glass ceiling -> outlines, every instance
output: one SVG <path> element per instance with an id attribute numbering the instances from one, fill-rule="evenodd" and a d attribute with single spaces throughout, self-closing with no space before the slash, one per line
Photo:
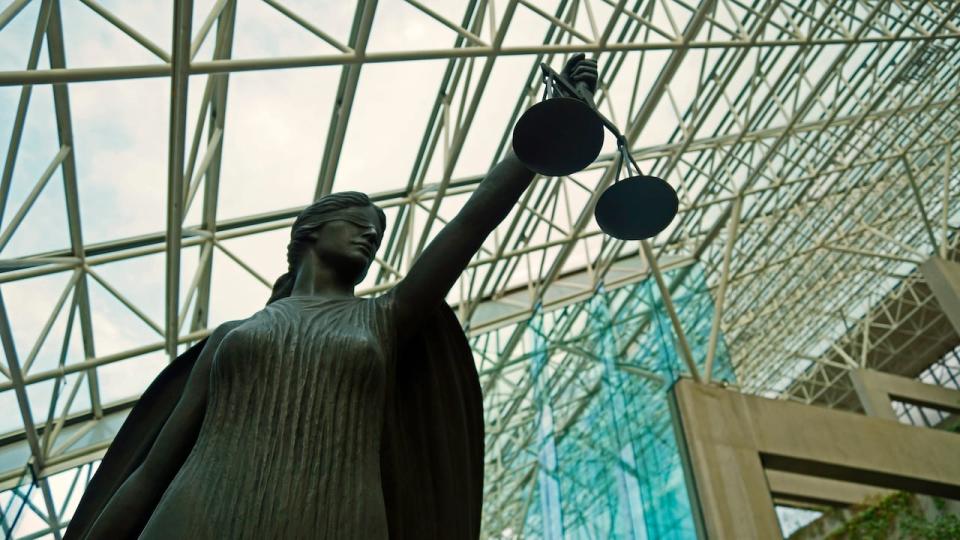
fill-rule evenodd
<path id="1" fill-rule="evenodd" d="M 352 2 L 289 0 L 205 0 L 179 2 L 103 0 L 8 0 L 0 8 L 0 144 L 5 151 L 0 186 L 0 338 L 0 490 L 19 484 L 28 461 L 42 478 L 98 459 L 126 410 L 172 355 L 223 321 L 245 317 L 262 306 L 272 282 L 283 270 L 287 229 L 298 210 L 318 195 L 347 189 L 369 192 L 386 211 L 390 225 L 377 265 L 360 289 L 374 295 L 395 283 L 507 147 L 515 118 L 541 96 L 538 63 L 561 67 L 568 54 L 581 51 L 597 58 L 602 72 L 597 104 L 623 131 L 642 170 L 667 179 L 681 195 L 680 214 L 671 227 L 645 245 L 601 236 L 592 214 L 594 201 L 615 176 L 612 139 L 593 166 L 568 178 L 539 178 L 481 251 L 448 296 L 471 336 L 494 336 L 476 356 L 481 373 L 498 373 L 522 359 L 524 328 L 539 305 L 546 310 L 589 297 L 602 283 L 608 290 L 698 262 L 717 302 L 716 316 L 739 383 L 748 392 L 811 401 L 816 397 L 797 386 L 858 363 L 836 345 L 915 278 L 917 265 L 932 254 L 954 257 L 960 220 L 960 117 L 960 2 L 865 0 L 363 0 Z M 495 376 L 487 389 L 519 404 L 503 409 L 519 421 L 530 416 L 522 387 Z"/>

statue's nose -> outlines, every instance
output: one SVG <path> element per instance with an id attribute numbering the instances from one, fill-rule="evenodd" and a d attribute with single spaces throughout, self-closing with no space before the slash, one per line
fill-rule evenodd
<path id="1" fill-rule="evenodd" d="M 377 230 L 372 226 L 365 229 L 361 234 L 362 238 L 370 243 L 375 246 L 378 244 L 379 236 Z"/>

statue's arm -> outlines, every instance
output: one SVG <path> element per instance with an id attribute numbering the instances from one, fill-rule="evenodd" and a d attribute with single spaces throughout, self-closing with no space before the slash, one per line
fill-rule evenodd
<path id="1" fill-rule="evenodd" d="M 532 181 L 534 174 L 510 150 L 505 158 L 492 168 L 457 215 L 441 230 L 416 261 L 407 275 L 393 290 L 395 304 L 401 326 L 408 327 L 417 325 L 422 315 L 441 302 L 486 238 L 505 218 Z"/>
<path id="2" fill-rule="evenodd" d="M 421 317 L 441 302 L 486 238 L 505 218 L 532 181 L 534 174 L 516 156 L 511 149 L 505 158 L 490 171 L 454 219 L 443 228 L 420 256 L 406 277 L 395 287 L 393 294 L 401 332 L 418 324 Z M 581 85 L 581 92 L 592 94 L 596 89 L 598 74 L 596 61 L 581 53 L 571 56 L 564 69 L 562 77 L 571 83 Z"/>
<path id="3" fill-rule="evenodd" d="M 136 537 L 149 519 L 155 507 L 167 486 L 179 470 L 194 445 L 205 413 L 211 363 L 215 352 L 224 335 L 239 322 L 222 324 L 211 335 L 200 354 L 191 372 L 182 396 L 158 435 L 156 440 L 142 464 L 130 475 L 113 495 L 85 537 L 91 539 Z"/>

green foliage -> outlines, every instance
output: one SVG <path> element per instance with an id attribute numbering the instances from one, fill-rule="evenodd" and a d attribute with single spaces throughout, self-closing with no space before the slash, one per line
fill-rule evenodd
<path id="1" fill-rule="evenodd" d="M 888 496 L 851 519 L 841 527 L 826 536 L 831 540 L 859 539 L 870 540 L 883 540 L 894 537 L 922 540 L 954 540 L 960 538 L 960 516 L 949 514 L 942 514 L 932 519 L 928 520 L 918 506 L 915 497 L 911 494 L 901 492 Z M 934 498 L 934 506 L 941 512 L 945 507 L 945 503 L 942 499 Z"/>
<path id="2" fill-rule="evenodd" d="M 889 537 L 895 524 L 895 518 L 909 507 L 909 493 L 897 493 L 884 499 L 855 516 L 838 529 L 827 536 L 828 540 L 838 540 L 850 538 L 857 538 L 883 540 Z"/>

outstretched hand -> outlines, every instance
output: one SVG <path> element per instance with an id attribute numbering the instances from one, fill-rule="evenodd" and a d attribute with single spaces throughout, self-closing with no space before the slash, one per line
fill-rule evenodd
<path id="1" fill-rule="evenodd" d="M 587 59 L 584 53 L 578 53 L 570 57 L 563 69 L 561 75 L 572 86 L 578 90 L 578 92 L 588 91 L 591 96 L 579 96 L 592 98 L 595 93 L 597 88 L 598 74 L 597 61 L 593 59 Z"/>

